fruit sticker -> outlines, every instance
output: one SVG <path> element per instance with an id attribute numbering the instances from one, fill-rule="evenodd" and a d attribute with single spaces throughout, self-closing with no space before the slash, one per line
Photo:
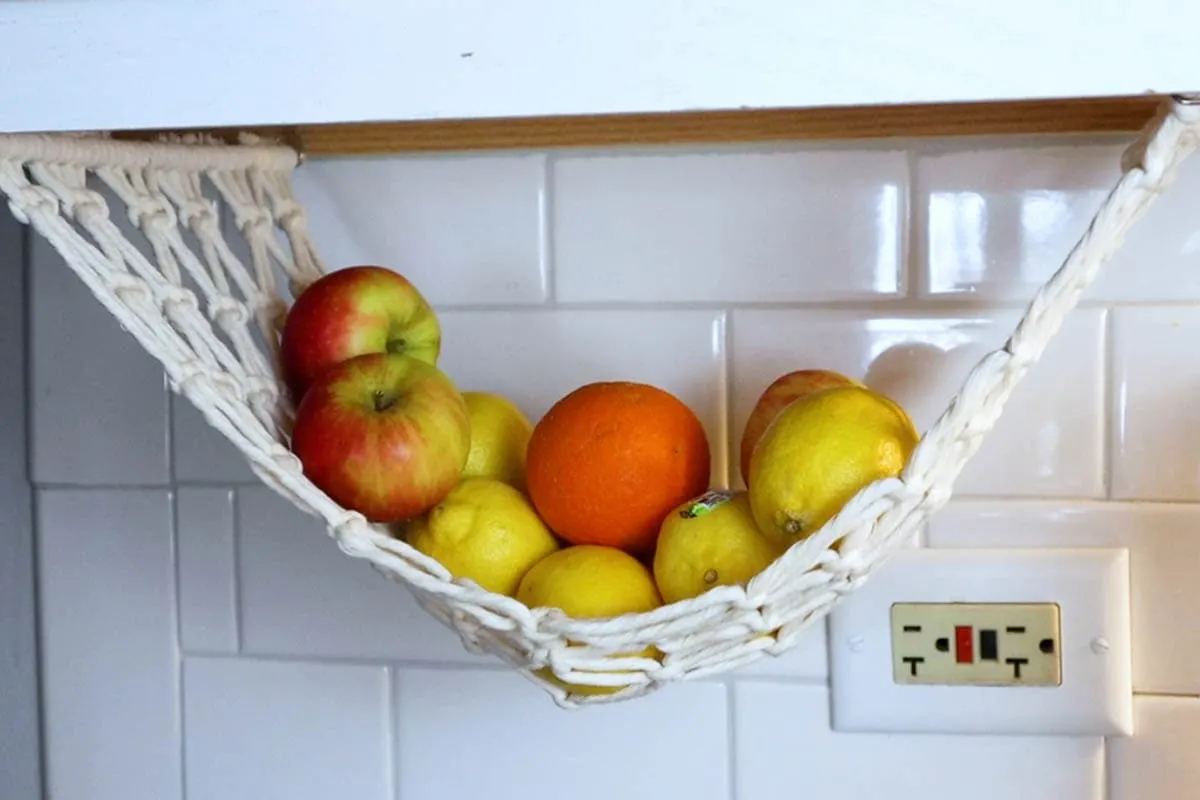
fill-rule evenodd
<path id="1" fill-rule="evenodd" d="M 686 507 L 680 510 L 679 515 L 685 519 L 692 519 L 706 515 L 732 498 L 735 493 L 724 491 L 709 491 L 696 499 Z"/>

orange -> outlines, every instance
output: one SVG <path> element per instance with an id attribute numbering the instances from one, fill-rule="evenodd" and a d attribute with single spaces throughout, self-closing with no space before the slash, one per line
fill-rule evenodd
<path id="1" fill-rule="evenodd" d="M 535 426 L 528 445 L 526 472 L 527 491 L 539 515 L 556 534 L 574 545 L 593 544 L 615 547 L 638 555 L 652 550 L 662 522 L 675 507 L 707 488 L 710 471 L 710 451 L 703 427 L 694 412 L 677 397 L 652 385 L 630 382 L 600 382 L 584 385 L 559 400 Z"/>

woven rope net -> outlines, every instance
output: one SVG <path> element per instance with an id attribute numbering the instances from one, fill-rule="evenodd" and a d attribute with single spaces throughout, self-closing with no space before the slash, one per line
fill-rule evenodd
<path id="1" fill-rule="evenodd" d="M 319 517 L 341 550 L 409 589 L 427 612 L 458 633 L 468 651 L 494 654 L 543 687 L 561 707 L 626 700 L 678 681 L 726 672 L 765 656 L 781 654 L 920 531 L 925 520 L 949 500 L 956 478 L 997 420 L 1015 386 L 1038 359 L 1103 263 L 1120 247 L 1128 230 L 1174 178 L 1179 164 L 1200 143 L 1200 106 L 1168 99 L 1123 156 L 1120 178 L 1063 264 L 1036 294 L 1007 342 L 974 365 L 938 420 L 926 431 L 902 475 L 866 486 L 823 528 L 794 546 L 745 586 L 727 586 L 644 613 L 605 619 L 572 619 L 553 609 L 533 608 L 451 576 L 444 567 L 353 511 L 346 511 L 308 480 L 288 446 L 293 408 L 281 380 L 277 356 L 278 335 L 291 298 L 325 273 L 302 209 L 292 192 L 291 177 L 300 160 L 294 149 L 247 138 L 234 145 L 192 138 L 152 143 L 119 142 L 102 135 L 0 135 L 0 188 L 13 214 L 46 238 L 125 330 L 162 364 L 173 390 L 183 395 L 242 453 L 262 481 L 307 513 Z M 565 683 L 619 688 L 605 693 L 570 692 L 546 677 L 549 671 Z M 652 645 L 657 657 L 635 656 Z M 222 225 L 222 206 L 233 224 Z"/>

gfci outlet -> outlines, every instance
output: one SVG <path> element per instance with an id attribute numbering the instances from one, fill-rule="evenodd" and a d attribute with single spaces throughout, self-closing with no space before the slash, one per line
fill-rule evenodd
<path id="1" fill-rule="evenodd" d="M 1128 553 L 1123 549 L 911 549 L 896 554 L 861 587 L 842 601 L 828 618 L 832 725 L 838 731 L 1084 735 L 1129 735 L 1133 732 Z"/>
<path id="2" fill-rule="evenodd" d="M 891 625 L 894 680 L 899 683 L 914 684 L 1023 686 L 1055 686 L 1061 684 L 1060 608 L 1054 603 L 894 603 L 891 609 Z"/>

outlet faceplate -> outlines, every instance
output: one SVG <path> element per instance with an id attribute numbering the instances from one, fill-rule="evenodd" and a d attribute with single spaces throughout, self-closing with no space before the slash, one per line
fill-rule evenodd
<path id="1" fill-rule="evenodd" d="M 1089 735 L 1119 736 L 1133 733 L 1129 573 L 1128 550 L 1100 548 L 1060 549 L 935 549 L 901 549 L 828 616 L 832 728 L 839 731 L 879 732 Z M 1018 681 L 1009 671 L 1008 658 L 1029 658 Z M 996 664 L 991 664 L 991 637 L 982 631 L 995 631 Z M 1042 639 L 1053 639 L 1054 655 L 1041 652 Z M 904 658 L 922 658 L 915 677 Z M 1008 633 L 1008 628 L 1026 627 L 1025 634 Z M 920 626 L 921 630 L 904 632 L 905 626 Z M 970 655 L 970 664 L 956 661 Z"/>
<path id="2" fill-rule="evenodd" d="M 1061 684 L 1060 608 L 1052 603 L 894 603 L 891 608 L 892 657 L 894 682 L 905 684 L 1020 686 L 1057 686 Z"/>

